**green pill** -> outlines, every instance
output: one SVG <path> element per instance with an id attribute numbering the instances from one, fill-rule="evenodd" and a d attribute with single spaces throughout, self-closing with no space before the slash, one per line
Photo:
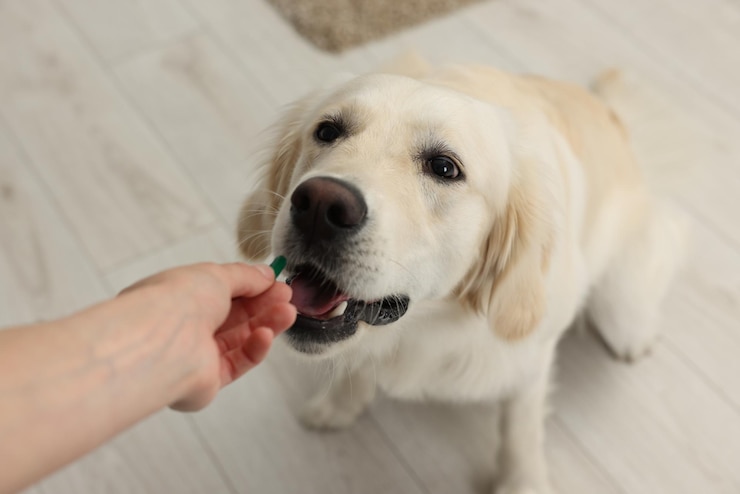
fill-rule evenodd
<path id="1" fill-rule="evenodd" d="M 286 258 L 283 256 L 277 256 L 270 265 L 275 274 L 276 279 L 286 266 L 287 262 Z"/>

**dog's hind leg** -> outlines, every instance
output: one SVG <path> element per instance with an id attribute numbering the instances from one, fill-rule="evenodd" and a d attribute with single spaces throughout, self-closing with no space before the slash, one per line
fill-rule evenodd
<path id="1" fill-rule="evenodd" d="M 627 239 L 618 251 L 604 274 L 592 290 L 587 306 L 587 314 L 605 343 L 615 356 L 623 360 L 632 361 L 647 352 L 657 336 L 659 327 L 658 316 L 661 302 L 684 256 L 687 225 L 677 212 L 664 205 L 649 202 L 650 206 L 641 212 L 641 219 L 628 235 Z"/>
<path id="2" fill-rule="evenodd" d="M 684 256 L 687 222 L 667 206 L 654 200 L 646 200 L 647 206 L 636 209 L 641 222 L 632 230 L 592 292 L 586 312 L 606 344 L 617 357 L 631 361 L 646 352 L 657 336 L 659 307 L 676 270 Z M 614 109 L 629 130 L 631 144 L 642 167 L 649 190 L 664 190 L 668 184 L 685 183 L 680 177 L 688 174 L 695 166 L 695 133 L 681 114 L 675 112 L 676 105 L 665 99 L 656 91 L 640 83 L 633 77 L 625 77 L 618 70 L 604 72 L 593 84 L 593 91 Z"/>
<path id="3" fill-rule="evenodd" d="M 376 390 L 376 380 L 373 370 L 362 367 L 356 368 L 344 367 L 338 364 L 334 370 L 335 374 L 328 390 L 322 389 L 310 400 L 302 411 L 299 418 L 304 425 L 310 428 L 328 430 L 345 428 L 352 424 L 374 398 Z"/>

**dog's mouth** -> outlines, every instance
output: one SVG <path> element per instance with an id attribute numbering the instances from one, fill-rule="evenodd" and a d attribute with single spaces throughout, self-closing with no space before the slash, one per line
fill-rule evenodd
<path id="1" fill-rule="evenodd" d="M 286 333 L 296 348 L 306 353 L 315 353 L 319 351 L 315 346 L 335 343 L 354 335 L 360 321 L 373 326 L 379 326 L 389 324 L 398 320 L 406 313 L 409 305 L 409 297 L 404 295 L 393 295 L 370 301 L 356 299 L 343 292 L 336 284 L 316 267 L 309 265 L 301 265 L 292 270 L 294 274 L 286 280 L 293 290 L 292 304 L 297 308 L 298 314 L 295 324 Z"/>

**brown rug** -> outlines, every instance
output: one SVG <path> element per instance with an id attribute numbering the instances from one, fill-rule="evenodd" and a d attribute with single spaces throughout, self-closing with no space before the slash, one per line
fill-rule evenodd
<path id="1" fill-rule="evenodd" d="M 480 0 L 268 0 L 295 28 L 300 34 L 319 47 L 331 52 L 339 52 L 351 47 L 359 45 L 452 11 Z"/>

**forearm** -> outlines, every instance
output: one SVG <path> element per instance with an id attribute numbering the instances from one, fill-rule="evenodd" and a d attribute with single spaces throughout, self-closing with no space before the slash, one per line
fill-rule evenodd
<path id="1" fill-rule="evenodd" d="M 175 339 L 182 322 L 160 314 L 173 312 L 152 309 L 153 300 L 161 300 L 144 291 L 107 302 L 57 322 L 0 331 L 0 463 L 3 473 L 0 477 L 0 493 L 13 492 L 91 450 L 137 421 L 174 401 L 189 377 L 189 370 L 181 365 L 183 348 L 182 338 Z"/>

